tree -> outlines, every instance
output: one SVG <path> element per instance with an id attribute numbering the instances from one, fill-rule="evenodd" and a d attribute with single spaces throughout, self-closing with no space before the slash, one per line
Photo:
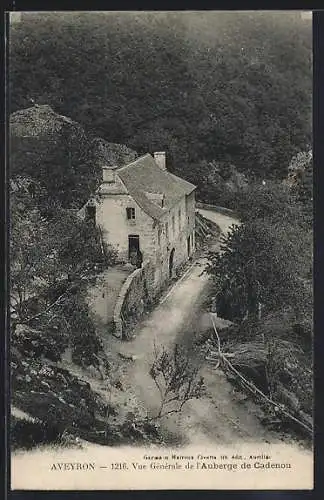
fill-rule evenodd
<path id="1" fill-rule="evenodd" d="M 271 223 L 265 219 L 252 220 L 233 228 L 227 238 L 223 240 L 220 254 L 210 254 L 211 262 L 208 268 L 214 279 L 215 292 L 218 296 L 218 303 L 229 319 L 242 321 L 246 314 L 258 315 L 259 304 L 263 305 L 264 313 L 283 308 L 292 309 L 297 317 L 303 316 L 310 292 L 308 278 L 312 263 L 311 248 L 311 235 L 297 224 Z"/>
<path id="2" fill-rule="evenodd" d="M 302 220 L 302 207 L 292 198 L 291 193 L 286 184 L 268 180 L 263 182 L 250 182 L 248 188 L 240 191 L 233 201 L 231 206 L 239 215 L 242 222 L 260 219 L 266 219 L 272 222 L 279 222 L 284 220 L 288 223 L 293 223 L 297 220 L 300 224 Z"/>
<path id="3" fill-rule="evenodd" d="M 199 368 L 180 345 L 176 344 L 173 350 L 168 352 L 164 347 L 160 353 L 155 352 L 155 359 L 150 370 L 150 374 L 156 385 L 159 391 L 161 399 L 159 411 L 154 418 L 159 419 L 173 413 L 179 413 L 182 409 L 185 403 L 192 399 L 197 399 L 201 398 L 204 392 L 204 383 L 203 378 L 199 376 Z"/>
<path id="4" fill-rule="evenodd" d="M 11 310 L 12 317 L 17 317 L 21 320 L 29 314 L 26 308 L 28 303 L 33 297 L 41 295 L 41 293 L 47 286 L 48 280 L 52 273 L 55 273 L 55 261 L 53 264 L 52 253 L 53 250 L 48 239 L 48 228 L 46 219 L 42 217 L 37 207 L 31 197 L 28 191 L 33 184 L 27 179 L 20 178 L 18 182 L 12 184 L 15 190 L 11 194 L 11 220 L 10 243 L 10 288 Z"/>
<path id="5" fill-rule="evenodd" d="M 285 182 L 289 186 L 291 195 L 295 198 L 296 201 L 302 205 L 305 219 L 308 225 L 312 225 L 313 219 L 313 167 L 312 150 L 302 151 L 292 158 L 288 168 L 288 177 Z"/>
<path id="6" fill-rule="evenodd" d="M 61 295 L 81 286 L 83 281 L 88 279 L 97 274 L 100 270 L 114 262 L 115 253 L 113 249 L 107 248 L 104 256 L 98 231 L 93 225 L 81 219 L 76 215 L 61 208 L 49 219 L 42 215 L 37 205 L 37 199 L 30 196 L 30 186 L 37 187 L 37 183 L 28 179 L 19 178 L 18 188 L 17 181 L 12 181 L 11 206 L 10 257 L 11 269 L 10 278 L 11 282 L 10 291 L 12 312 L 17 321 L 29 321 L 33 314 L 30 308 L 37 314 L 51 306 Z"/>
<path id="7" fill-rule="evenodd" d="M 102 366 L 106 370 L 108 365 L 101 341 L 97 334 L 94 321 L 86 299 L 88 282 L 94 280 L 102 269 L 114 262 L 115 253 L 113 249 L 108 247 L 103 255 L 98 232 L 94 225 L 88 223 L 69 211 L 59 208 L 48 218 L 41 214 L 38 204 L 43 194 L 38 183 L 27 177 L 11 178 L 10 276 L 10 293 L 12 348 L 26 356 L 34 356 L 39 359 L 42 354 L 57 362 L 66 348 L 71 347 L 73 361 L 82 366 L 94 365 L 102 374 Z"/>

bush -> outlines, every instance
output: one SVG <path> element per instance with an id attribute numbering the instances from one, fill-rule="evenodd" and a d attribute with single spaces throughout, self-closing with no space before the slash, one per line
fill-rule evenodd
<path id="1" fill-rule="evenodd" d="M 60 441 L 61 433 L 60 429 L 56 426 L 54 426 L 46 422 L 32 422 L 11 417 L 10 432 L 10 444 L 12 449 L 29 449 L 42 444 L 58 443 Z"/>

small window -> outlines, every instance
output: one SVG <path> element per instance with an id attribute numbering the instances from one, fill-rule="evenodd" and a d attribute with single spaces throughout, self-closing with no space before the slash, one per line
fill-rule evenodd
<path id="1" fill-rule="evenodd" d="M 161 230 L 159 226 L 157 233 L 157 242 L 158 246 L 160 246 L 161 238 Z"/>
<path id="2" fill-rule="evenodd" d="M 135 208 L 131 207 L 127 208 L 126 207 L 127 218 L 128 220 L 132 220 L 135 219 Z"/>
<path id="3" fill-rule="evenodd" d="M 166 227 L 165 225 L 166 229 L 166 238 L 169 239 L 169 233 L 168 222 L 166 222 Z"/>
<path id="4" fill-rule="evenodd" d="M 173 235 L 175 232 L 175 217 L 173 214 L 172 219 L 172 225 Z"/>

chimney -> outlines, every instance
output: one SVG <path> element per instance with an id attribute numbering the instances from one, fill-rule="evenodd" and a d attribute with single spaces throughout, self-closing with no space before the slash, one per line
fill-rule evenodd
<path id="1" fill-rule="evenodd" d="M 166 153 L 164 152 L 154 152 L 153 155 L 156 162 L 161 169 L 166 171 L 167 170 L 166 165 Z"/>
<path id="2" fill-rule="evenodd" d="M 103 176 L 103 183 L 114 183 L 115 181 L 115 174 L 114 169 L 118 167 L 103 166 L 102 168 Z"/>

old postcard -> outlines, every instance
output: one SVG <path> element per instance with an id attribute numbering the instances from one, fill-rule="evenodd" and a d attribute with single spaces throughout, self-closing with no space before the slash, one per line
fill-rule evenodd
<path id="1" fill-rule="evenodd" d="M 199 11 L 47 12 L 10 12 L 8 81 L 9 111 L 10 280 L 11 462 L 11 488 L 20 490 L 313 489 L 313 306 L 312 283 L 313 241 L 312 78 L 312 13 L 299 11 Z"/>

